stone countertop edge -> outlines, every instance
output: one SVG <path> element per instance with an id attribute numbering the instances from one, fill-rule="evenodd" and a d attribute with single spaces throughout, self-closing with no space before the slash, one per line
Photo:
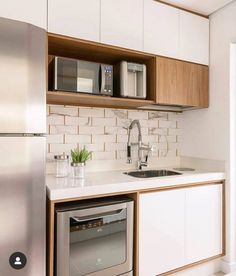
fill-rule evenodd
<path id="1" fill-rule="evenodd" d="M 224 172 L 206 172 L 201 171 L 187 172 L 182 172 L 182 175 L 169 176 L 149 178 L 137 178 L 130 176 L 124 174 L 124 171 L 104 171 L 102 172 L 91 172 L 86 174 L 85 179 L 74 179 L 70 177 L 64 178 L 57 178 L 53 175 L 47 175 L 46 178 L 47 195 L 50 200 L 55 201 L 66 200 L 87 197 L 95 197 L 100 195 L 104 195 L 126 193 L 149 190 L 176 187 L 183 185 L 192 185 L 205 182 L 224 181 L 226 176 Z"/>

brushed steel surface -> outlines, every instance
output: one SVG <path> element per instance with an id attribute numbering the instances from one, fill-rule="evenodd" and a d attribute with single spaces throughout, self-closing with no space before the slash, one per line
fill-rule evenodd
<path id="1" fill-rule="evenodd" d="M 143 170 L 139 170 L 137 171 L 125 172 L 124 174 L 134 177 L 139 178 L 145 178 L 160 177 L 176 175 L 181 175 L 183 174 L 178 172 L 166 170 L 147 170 L 141 171 Z"/>
<path id="2" fill-rule="evenodd" d="M 91 273 L 86 274 L 92 276 L 112 276 L 121 275 L 125 274 L 133 269 L 133 222 L 134 218 L 133 209 L 133 202 L 124 202 L 124 203 L 98 207 L 85 209 L 60 212 L 57 213 L 57 241 L 56 248 L 57 246 L 56 255 L 56 276 L 70 276 L 69 266 L 70 250 L 70 217 L 79 216 L 90 216 L 94 215 L 98 216 L 103 217 L 102 214 L 108 212 L 124 209 L 127 209 L 127 230 L 126 237 L 127 255 L 126 262 L 121 264 Z M 131 273 L 126 275 L 132 275 Z M 109 254 L 109 251 L 106 253 Z"/>
<path id="3" fill-rule="evenodd" d="M 12 20 L 0 18 L 0 133 L 46 133 L 46 44 L 46 31 L 32 25 Z"/>
<path id="4" fill-rule="evenodd" d="M 45 177 L 45 163 L 46 137 L 0 137 L 0 230 L 0 275 L 9 276 L 45 276 L 45 225 L 46 221 L 45 212 L 46 200 Z M 10 267 L 9 262 L 9 258 L 12 253 L 21 251 L 27 256 L 27 265 L 21 270 L 16 270 Z"/>

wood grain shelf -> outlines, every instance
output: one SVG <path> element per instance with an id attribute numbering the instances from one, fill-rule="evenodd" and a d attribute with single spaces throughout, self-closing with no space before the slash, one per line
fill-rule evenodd
<path id="1" fill-rule="evenodd" d="M 91 95 L 82 93 L 78 93 L 55 91 L 48 91 L 47 94 L 47 104 L 66 105 L 96 107 L 117 108 L 122 109 L 136 109 L 136 108 L 149 105 L 154 104 L 154 101 L 150 100 L 123 98 L 105 96 Z"/>
<path id="2" fill-rule="evenodd" d="M 69 105 L 114 108 L 133 109 L 153 104 L 156 98 L 156 57 L 151 54 L 133 50 L 118 47 L 95 42 L 78 39 L 50 33 L 48 33 L 48 62 L 49 66 L 48 75 L 48 81 L 47 104 Z M 114 66 L 118 63 L 123 60 L 130 62 L 145 64 L 147 69 L 147 100 L 101 96 L 78 93 L 67 92 L 63 91 L 62 92 L 52 91 L 53 73 L 50 67 L 50 63 L 55 56 L 59 56 L 72 58 L 113 65 Z"/>

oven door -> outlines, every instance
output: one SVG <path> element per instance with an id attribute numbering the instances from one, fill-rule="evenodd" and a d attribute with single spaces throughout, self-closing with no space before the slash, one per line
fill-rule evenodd
<path id="1" fill-rule="evenodd" d="M 78 60 L 77 63 L 77 91 L 86 93 L 99 94 L 100 92 L 100 85 L 101 72 L 101 68 L 100 64 L 96 63 Z"/>
<path id="2" fill-rule="evenodd" d="M 130 272 L 133 268 L 133 201 L 123 203 L 79 210 L 62 212 L 57 212 L 57 267 L 57 276 L 81 276 L 85 275 L 96 276 L 114 276 L 124 274 Z"/>
<path id="3" fill-rule="evenodd" d="M 73 92 L 79 92 L 96 94 L 100 94 L 101 78 L 101 65 L 97 63 L 90 62 L 79 60 L 59 57 L 55 57 L 55 69 L 54 90 L 66 91 Z"/>

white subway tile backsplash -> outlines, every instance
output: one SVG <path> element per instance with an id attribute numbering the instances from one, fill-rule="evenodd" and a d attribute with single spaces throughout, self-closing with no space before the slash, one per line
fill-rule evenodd
<path id="1" fill-rule="evenodd" d="M 92 143 L 101 143 L 112 142 L 116 142 L 116 135 L 92 135 Z"/>
<path id="2" fill-rule="evenodd" d="M 104 143 L 98 143 L 94 144 L 88 143 L 79 143 L 79 148 L 82 148 L 86 147 L 86 149 L 93 152 L 97 152 L 97 151 L 101 152 L 102 151 L 103 153 L 104 149 Z"/>
<path id="3" fill-rule="evenodd" d="M 149 144 L 154 143 L 158 142 L 158 136 L 156 135 L 143 135 L 142 138 L 143 138 L 143 142 L 146 143 L 151 143 Z"/>
<path id="4" fill-rule="evenodd" d="M 162 135 L 166 136 L 168 133 L 168 129 L 162 128 L 149 128 L 149 134 L 151 135 L 155 134 L 153 135 Z"/>
<path id="5" fill-rule="evenodd" d="M 130 124 L 132 121 L 131 119 L 127 119 L 123 118 L 125 119 L 121 118 L 117 118 L 117 126 L 125 128 L 128 128 Z"/>
<path id="6" fill-rule="evenodd" d="M 140 120 L 141 127 L 147 127 L 151 128 L 151 127 L 155 128 L 159 128 L 158 127 L 159 120 L 155 119 L 150 119 L 148 120 Z"/>
<path id="7" fill-rule="evenodd" d="M 83 126 L 87 125 L 86 126 L 90 125 L 90 121 L 89 118 L 76 117 L 72 117 L 66 116 L 65 119 L 65 125 L 70 125 L 74 126 L 73 125 L 77 126 L 81 125 L 80 126 L 82 125 Z"/>
<path id="8" fill-rule="evenodd" d="M 72 126 L 56 125 L 50 125 L 50 129 L 49 130 L 50 134 L 77 134 L 78 132 L 78 127 L 76 126 Z"/>
<path id="9" fill-rule="evenodd" d="M 170 158 L 179 156 L 179 143 L 182 134 L 181 127 L 181 115 L 176 113 L 171 113 L 155 111 L 144 111 L 116 109 L 94 108 L 69 106 L 47 105 L 47 119 L 48 131 L 47 144 L 48 150 L 47 160 L 51 160 L 54 154 L 59 154 L 64 152 L 69 154 L 71 149 L 78 147 L 81 148 L 85 147 L 92 152 L 92 160 L 120 160 L 125 163 L 127 156 L 128 128 L 133 119 L 137 119 L 140 121 L 143 140 L 145 144 L 153 145 L 155 149 L 150 155 L 154 158 Z M 138 130 L 135 125 L 131 133 L 131 142 L 137 144 Z M 132 146 L 132 157 L 134 163 L 137 158 L 137 146 Z"/>
<path id="10" fill-rule="evenodd" d="M 118 134 L 117 137 L 117 142 L 119 143 L 126 142 L 127 144 L 128 139 L 128 135 L 126 134 Z"/>
<path id="11" fill-rule="evenodd" d="M 60 115 L 53 115 L 49 114 L 51 115 L 47 116 L 47 124 L 50 125 L 63 125 L 64 123 L 64 116 Z"/>
<path id="12" fill-rule="evenodd" d="M 105 117 L 109 118 L 113 118 L 116 117 L 115 113 L 113 109 L 105 109 Z"/>
<path id="13" fill-rule="evenodd" d="M 92 118 L 92 125 L 95 126 L 116 126 L 116 118 Z"/>
<path id="14" fill-rule="evenodd" d="M 172 128 L 168 129 L 168 135 L 176 135 L 177 136 L 182 134 L 182 130 L 180 129 L 170 129 Z"/>
<path id="15" fill-rule="evenodd" d="M 174 124 L 172 123 L 174 122 L 169 121 L 166 121 L 162 120 L 164 121 L 159 121 L 159 128 L 170 128 L 172 124 L 173 125 L 175 125 L 175 129 L 176 127 L 176 123 L 175 121 Z"/>
<path id="16" fill-rule="evenodd" d="M 151 119 L 157 118 L 158 119 L 163 120 L 167 120 L 168 118 L 168 113 L 164 112 L 155 111 L 152 111 L 148 112 L 148 118 Z"/>
<path id="17" fill-rule="evenodd" d="M 104 134 L 104 127 L 102 126 L 96 126 L 98 127 L 92 126 L 79 126 L 79 134 L 94 134 L 92 135 L 99 134 Z"/>
<path id="18" fill-rule="evenodd" d="M 120 160 L 124 160 L 124 162 L 126 162 L 127 156 L 127 151 L 125 150 L 123 151 L 117 151 L 117 159 Z"/>
<path id="19" fill-rule="evenodd" d="M 70 107 L 66 106 L 68 107 L 62 106 L 53 105 L 51 106 L 50 107 L 50 114 L 66 115 L 71 116 L 78 116 L 78 107 Z"/>
<path id="20" fill-rule="evenodd" d="M 162 149 L 164 150 L 159 150 L 159 157 L 163 158 L 164 157 L 176 157 L 177 155 L 177 151 L 175 150 L 167 150 L 169 151 Z"/>
<path id="21" fill-rule="evenodd" d="M 129 133 L 126 131 L 128 130 L 122 127 L 109 127 L 105 126 L 105 134 L 125 134 Z"/>
<path id="22" fill-rule="evenodd" d="M 179 146 L 178 148 L 178 143 L 169 143 L 169 149 L 172 150 L 178 150 Z"/>
<path id="23" fill-rule="evenodd" d="M 47 143 L 51 144 L 54 143 L 59 144 L 64 142 L 64 135 L 62 134 L 50 134 L 48 135 L 47 136 Z"/>
<path id="24" fill-rule="evenodd" d="M 105 151 L 116 151 L 114 150 L 125 151 L 127 148 L 127 143 L 105 143 Z"/>
<path id="25" fill-rule="evenodd" d="M 177 141 L 177 136 L 171 135 L 173 136 L 162 136 L 162 134 L 159 138 L 159 142 L 167 142 L 168 141 L 170 143 L 176 143 Z"/>
<path id="26" fill-rule="evenodd" d="M 95 160 L 112 160 L 116 159 L 116 152 L 114 151 L 110 151 L 108 152 L 93 152 L 92 155 L 92 159 Z"/>
<path id="27" fill-rule="evenodd" d="M 77 144 L 74 143 L 70 144 L 56 144 L 52 143 L 51 145 L 50 143 L 50 153 L 59 154 L 61 154 L 65 152 L 66 154 L 70 154 L 71 149 L 73 149 L 77 147 Z"/>
<path id="28" fill-rule="evenodd" d="M 104 117 L 104 109 L 94 108 L 79 108 L 79 116 L 82 117 Z"/>
<path id="29" fill-rule="evenodd" d="M 91 143 L 91 135 L 72 135 L 66 134 L 65 137 L 65 143 Z"/>
<path id="30" fill-rule="evenodd" d="M 148 117 L 148 112 L 138 111 L 128 111 L 128 118 L 133 120 L 138 119 L 136 120 L 141 120 L 146 119 L 147 121 Z"/>

